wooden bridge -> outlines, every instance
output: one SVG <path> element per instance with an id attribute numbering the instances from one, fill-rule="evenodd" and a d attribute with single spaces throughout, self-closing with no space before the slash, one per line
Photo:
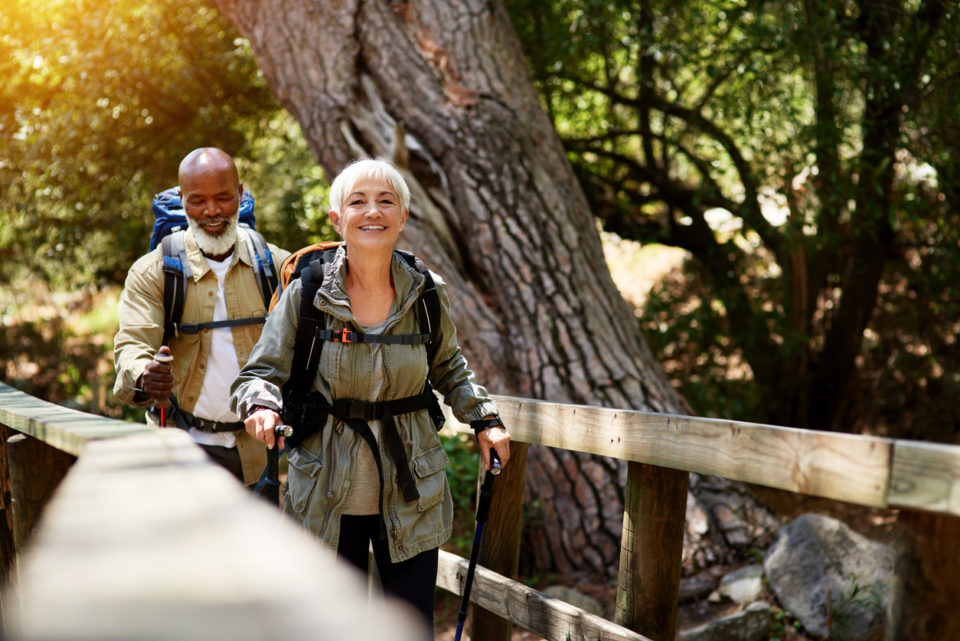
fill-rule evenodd
<path id="1" fill-rule="evenodd" d="M 0 550 L 11 580 L 0 601 L 8 637 L 28 640 L 91 639 L 384 639 L 424 639 L 404 609 L 377 603 L 372 617 L 365 585 L 337 564 L 308 534 L 238 486 L 228 474 L 208 461 L 185 433 L 94 416 L 41 401 L 0 383 L 0 484 L 6 490 L 0 540 L 12 541 L 15 549 Z M 515 441 L 619 458 L 630 462 L 615 623 L 546 597 L 506 577 L 480 568 L 471 594 L 474 604 L 548 639 L 668 640 L 676 634 L 677 594 L 685 496 L 683 480 L 690 471 L 861 505 L 898 508 L 899 546 L 886 641 L 960 640 L 960 447 L 736 422 L 496 397 Z M 443 553 L 437 585 L 459 595 L 466 566 L 465 560 Z M 522 466 L 515 466 L 507 483 L 522 483 Z"/>

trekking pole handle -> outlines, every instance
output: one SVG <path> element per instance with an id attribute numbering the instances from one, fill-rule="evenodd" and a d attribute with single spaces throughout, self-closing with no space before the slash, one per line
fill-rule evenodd
<path id="1" fill-rule="evenodd" d="M 290 437 L 294 433 L 294 429 L 289 425 L 278 425 L 273 428 L 275 436 L 280 437 Z"/>
<path id="2" fill-rule="evenodd" d="M 153 360 L 162 363 L 171 363 L 174 359 L 173 355 L 162 353 L 158 353 L 154 356 Z"/>
<path id="3" fill-rule="evenodd" d="M 501 472 L 501 462 L 499 457 L 495 449 L 491 448 L 490 453 L 490 466 L 491 464 L 490 473 L 494 476 L 498 476 Z"/>

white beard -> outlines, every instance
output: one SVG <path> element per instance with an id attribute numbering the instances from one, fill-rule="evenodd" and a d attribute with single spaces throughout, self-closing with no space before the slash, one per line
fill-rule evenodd
<path id="1" fill-rule="evenodd" d="M 227 228 L 220 234 L 216 236 L 210 234 L 205 230 L 201 224 L 191 217 L 187 217 L 190 228 L 199 247 L 204 254 L 215 256 L 221 255 L 232 251 L 238 236 L 238 229 L 239 215 L 237 213 L 229 219 Z"/>

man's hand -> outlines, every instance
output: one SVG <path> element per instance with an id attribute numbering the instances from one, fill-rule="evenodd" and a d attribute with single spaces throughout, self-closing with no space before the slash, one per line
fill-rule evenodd
<path id="1" fill-rule="evenodd" d="M 259 407 L 252 412 L 244 421 L 245 427 L 248 434 L 255 439 L 266 443 L 269 450 L 273 448 L 276 440 L 275 429 L 277 426 L 282 425 L 282 418 L 278 413 L 271 409 L 264 407 Z M 283 448 L 285 439 L 281 436 L 278 444 L 281 449 Z"/>
<path id="2" fill-rule="evenodd" d="M 173 391 L 174 379 L 170 362 L 172 358 L 169 347 L 161 346 L 155 359 L 147 364 L 141 377 L 138 385 L 147 397 L 155 400 L 158 407 L 166 407 L 170 405 L 169 398 Z"/>

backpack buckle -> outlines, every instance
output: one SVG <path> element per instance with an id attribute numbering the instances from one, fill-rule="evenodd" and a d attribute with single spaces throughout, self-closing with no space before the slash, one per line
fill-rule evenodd
<path id="1" fill-rule="evenodd" d="M 350 333 L 346 327 L 344 327 L 341 332 L 337 340 L 342 343 L 350 343 L 352 342 L 349 337 L 349 333 Z"/>

